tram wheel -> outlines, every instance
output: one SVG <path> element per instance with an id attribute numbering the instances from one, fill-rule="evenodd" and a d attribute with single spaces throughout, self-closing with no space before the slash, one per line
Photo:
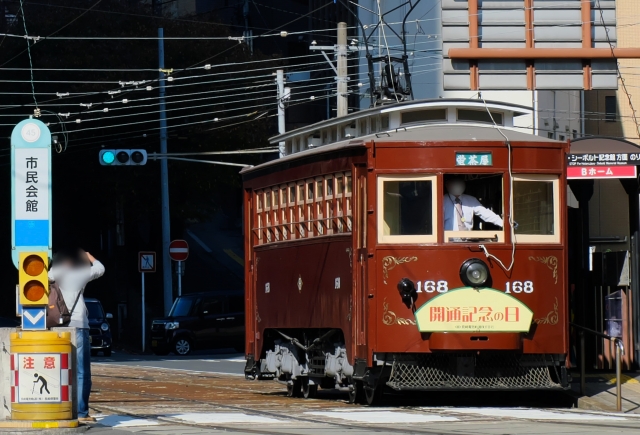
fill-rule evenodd
<path id="1" fill-rule="evenodd" d="M 364 393 L 367 405 L 371 406 L 375 406 L 379 405 L 382 401 L 382 395 L 383 387 L 379 386 L 375 388 L 364 387 Z"/>
<path id="2" fill-rule="evenodd" d="M 363 391 L 364 389 L 362 383 L 359 381 L 355 381 L 353 385 L 353 389 L 349 391 L 349 403 L 354 404 L 360 404 L 364 402 L 363 397 L 364 393 Z"/>
<path id="3" fill-rule="evenodd" d="M 311 399 L 316 398 L 318 389 L 318 385 L 314 383 L 313 384 L 309 382 L 309 378 L 307 376 L 302 382 L 302 393 L 304 398 L 307 399 Z"/>
<path id="4" fill-rule="evenodd" d="M 287 397 L 300 397 L 301 393 L 301 381 L 298 379 L 292 381 L 292 383 L 288 383 L 287 386 Z"/>

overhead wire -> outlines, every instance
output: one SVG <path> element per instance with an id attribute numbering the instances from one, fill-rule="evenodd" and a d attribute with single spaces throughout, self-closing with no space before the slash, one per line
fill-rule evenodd
<path id="1" fill-rule="evenodd" d="M 35 92 L 32 57 L 31 56 L 31 48 L 30 40 L 26 25 L 26 18 L 24 12 L 23 4 L 23 0 L 20 0 L 20 10 L 22 15 L 22 19 L 25 33 L 25 37 L 27 45 L 27 49 L 30 67 L 30 78 L 31 83 L 32 95 L 37 112 L 37 102 Z"/>

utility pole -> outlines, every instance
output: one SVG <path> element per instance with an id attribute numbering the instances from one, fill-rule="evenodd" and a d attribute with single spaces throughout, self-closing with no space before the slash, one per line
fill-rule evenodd
<path id="1" fill-rule="evenodd" d="M 282 69 L 278 69 L 276 75 L 277 88 L 278 118 L 278 124 L 279 134 L 285 133 L 285 119 L 284 96 L 284 73 Z M 284 157 L 286 153 L 285 146 L 285 142 L 281 141 L 279 144 L 279 158 Z"/>
<path id="2" fill-rule="evenodd" d="M 347 46 L 347 24 L 344 22 L 339 22 L 337 32 L 337 45 L 333 46 L 317 46 L 314 40 L 309 48 L 311 50 L 320 50 L 336 75 L 337 87 L 337 117 L 348 115 L 348 84 L 349 78 L 347 75 L 347 53 L 350 51 L 358 51 L 359 49 L 354 46 Z M 326 51 L 333 51 L 337 58 L 337 68 L 326 54 Z"/>
<path id="3" fill-rule="evenodd" d="M 346 116 L 348 113 L 347 74 L 347 24 L 343 22 L 338 23 L 337 36 L 337 117 Z"/>
<path id="4" fill-rule="evenodd" d="M 169 197 L 168 174 L 168 163 L 166 159 L 162 159 L 160 163 L 161 167 L 161 197 L 162 219 L 162 249 L 161 253 L 162 257 L 164 290 L 164 314 L 168 315 L 173 304 L 171 259 L 169 255 L 170 233 Z M 167 152 L 167 130 L 165 96 L 166 77 L 163 71 L 164 67 L 164 51 L 163 28 L 158 28 L 159 83 L 160 121 L 160 152 L 166 154 Z"/>

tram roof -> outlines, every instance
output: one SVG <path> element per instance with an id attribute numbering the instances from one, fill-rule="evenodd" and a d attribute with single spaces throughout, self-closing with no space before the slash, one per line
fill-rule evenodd
<path id="1" fill-rule="evenodd" d="M 446 141 L 455 142 L 504 142 L 504 137 L 500 134 L 500 130 L 510 142 L 529 143 L 553 143 L 558 144 L 563 142 L 513 130 L 502 127 L 498 130 L 494 125 L 480 124 L 425 124 L 409 128 L 363 136 L 353 139 L 349 139 L 315 147 L 295 153 L 252 167 L 243 168 L 239 173 L 246 174 L 277 165 L 286 165 L 292 162 L 309 158 L 322 154 L 336 152 L 365 147 L 366 142 L 373 141 L 377 144 L 397 142 L 442 142 Z"/>
<path id="2" fill-rule="evenodd" d="M 532 113 L 533 109 L 531 107 L 489 100 L 458 98 L 440 98 L 432 99 L 414 100 L 391 104 L 378 106 L 371 108 L 354 112 L 347 115 L 322 121 L 269 138 L 270 143 L 277 143 L 297 136 L 309 134 L 336 125 L 341 125 L 372 116 L 394 112 L 405 112 L 422 109 L 454 108 L 473 108 L 485 110 L 497 110 L 509 113 L 510 117 L 523 115 Z"/>

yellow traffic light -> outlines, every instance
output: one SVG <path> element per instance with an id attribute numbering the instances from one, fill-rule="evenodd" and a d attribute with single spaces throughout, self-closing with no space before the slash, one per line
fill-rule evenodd
<path id="1" fill-rule="evenodd" d="M 20 304 L 24 306 L 48 305 L 48 256 L 47 252 L 21 252 L 19 256 L 19 274 Z"/>

